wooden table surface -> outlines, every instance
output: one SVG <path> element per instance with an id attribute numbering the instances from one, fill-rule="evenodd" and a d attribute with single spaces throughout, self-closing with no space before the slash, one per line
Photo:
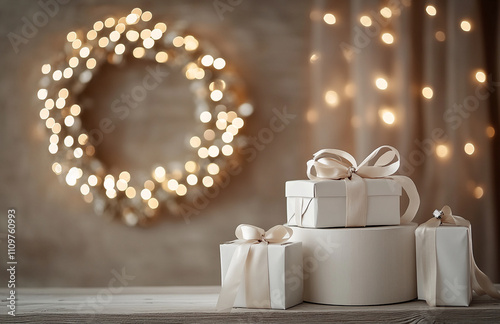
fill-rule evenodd
<path id="1" fill-rule="evenodd" d="M 221 313 L 214 310 L 220 288 L 215 286 L 192 287 L 149 287 L 101 288 L 58 288 L 18 289 L 16 293 L 18 298 L 16 306 L 16 317 L 7 315 L 5 306 L 7 289 L 0 289 L 3 309 L 0 316 L 0 323 L 131 323 L 171 323 L 188 322 L 202 323 L 241 322 L 248 323 L 271 322 L 301 323 L 324 322 L 423 322 L 448 322 L 457 323 L 500 322 L 500 301 L 485 296 L 479 297 L 475 296 L 470 307 L 429 307 L 423 300 L 390 305 L 357 307 L 359 306 L 332 306 L 303 303 L 287 310 L 234 309 L 229 313 Z"/>

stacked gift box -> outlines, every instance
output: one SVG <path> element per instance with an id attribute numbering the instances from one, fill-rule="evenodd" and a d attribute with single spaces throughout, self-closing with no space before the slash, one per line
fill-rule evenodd
<path id="1" fill-rule="evenodd" d="M 267 231 L 251 225 L 240 225 L 236 231 L 237 240 L 221 244 L 222 287 L 217 307 L 221 310 L 237 307 L 286 309 L 303 301 L 331 305 L 379 305 L 409 301 L 418 297 L 432 306 L 469 306 L 473 291 L 480 295 L 485 293 L 498 299 L 500 295 L 486 275 L 477 268 L 473 258 L 470 223 L 461 217 L 451 215 L 451 210 L 446 205 L 441 212 L 435 211 L 434 218 L 418 227 L 413 221 L 420 203 L 416 187 L 408 177 L 394 175 L 400 165 L 399 151 L 389 146 L 382 146 L 372 152 L 360 165 L 348 152 L 332 149 L 318 151 L 307 164 L 307 180 L 287 181 L 285 190 L 287 210 L 287 226 L 278 225 Z M 408 197 L 408 205 L 401 217 L 400 199 L 404 191 Z"/>
<path id="2" fill-rule="evenodd" d="M 414 232 L 417 225 L 410 222 L 416 212 L 416 208 L 405 216 L 405 224 L 401 224 L 400 212 L 401 182 L 399 178 L 390 178 L 399 166 L 398 154 L 396 150 L 390 147 L 380 147 L 358 166 L 352 156 L 339 150 L 323 150 L 314 155 L 314 159 L 308 162 L 308 175 L 310 180 L 287 181 L 286 188 L 288 225 L 292 226 L 294 234 L 291 240 L 303 243 L 304 265 L 304 301 L 336 305 L 376 305 L 408 301 L 417 297 L 415 268 L 415 241 Z M 419 200 L 415 189 L 408 195 L 413 199 Z"/>

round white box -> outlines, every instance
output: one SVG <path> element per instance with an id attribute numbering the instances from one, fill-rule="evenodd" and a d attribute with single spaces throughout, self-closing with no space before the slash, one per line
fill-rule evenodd
<path id="1" fill-rule="evenodd" d="M 292 226 L 293 234 L 290 241 L 302 242 L 303 246 L 304 288 L 304 301 L 324 304 L 341 305 L 377 305 L 403 302 L 415 299 L 417 295 L 415 256 L 415 231 L 417 224 L 412 223 L 408 225 L 367 227 L 363 228 L 304 228 Z"/>

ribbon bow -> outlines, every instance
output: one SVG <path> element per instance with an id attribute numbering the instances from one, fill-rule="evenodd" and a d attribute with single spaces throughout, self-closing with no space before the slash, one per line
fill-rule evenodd
<path id="1" fill-rule="evenodd" d="M 239 239 L 238 243 L 254 243 L 258 242 L 277 243 L 281 243 L 287 241 L 291 236 L 293 232 L 291 228 L 281 225 L 277 225 L 266 231 L 261 228 L 252 225 L 242 224 L 236 228 L 235 233 L 236 237 Z"/>
<path id="2" fill-rule="evenodd" d="M 472 289 L 480 296 L 486 294 L 493 298 L 500 299 L 500 294 L 496 289 L 490 279 L 478 268 L 473 255 L 471 232 L 471 225 L 469 221 L 459 216 L 452 215 L 451 207 L 445 205 L 441 211 L 436 210 L 432 213 L 434 217 L 418 227 L 416 231 L 416 242 L 421 248 L 417 250 L 417 265 L 422 275 L 425 299 L 429 306 L 436 306 L 437 302 L 437 268 L 436 229 L 442 224 L 448 224 L 466 227 L 469 229 L 469 252 L 471 269 L 470 274 L 470 278 L 472 285 Z"/>
<path id="3" fill-rule="evenodd" d="M 366 226 L 367 204 L 367 192 L 366 185 L 363 178 L 387 178 L 395 180 L 406 192 L 409 198 L 409 203 L 405 212 L 401 217 L 401 224 L 406 224 L 411 222 L 415 216 L 420 203 L 420 199 L 416 188 L 412 180 L 409 177 L 393 175 L 398 169 L 400 165 L 400 153 L 393 147 L 385 145 L 376 149 L 358 165 L 353 156 L 344 151 L 336 149 L 323 149 L 314 154 L 313 159 L 307 162 L 307 175 L 310 180 L 320 180 L 331 179 L 335 180 L 344 179 L 346 187 L 346 227 Z M 370 164 L 381 151 L 385 151 L 371 166 Z M 316 174 L 312 174 L 314 169 Z"/>
<path id="4" fill-rule="evenodd" d="M 239 239 L 233 242 L 238 245 L 233 255 L 227 272 L 223 282 L 217 304 L 216 309 L 220 311 L 225 311 L 230 310 L 233 306 L 241 283 L 245 278 L 245 291 L 247 307 L 252 308 L 271 308 L 269 277 L 268 256 L 267 244 L 277 244 L 285 242 L 290 238 L 293 232 L 291 228 L 281 225 L 277 225 L 266 231 L 261 228 L 252 225 L 242 224 L 235 229 L 235 235 Z"/>

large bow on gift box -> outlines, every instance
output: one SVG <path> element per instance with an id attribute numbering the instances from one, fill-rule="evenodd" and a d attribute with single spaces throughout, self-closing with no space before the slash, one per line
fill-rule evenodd
<path id="1" fill-rule="evenodd" d="M 423 282 L 425 299 L 429 306 L 436 306 L 437 302 L 437 268 L 436 229 L 442 224 L 448 224 L 467 227 L 469 228 L 469 253 L 471 269 L 470 274 L 470 279 L 472 284 L 472 288 L 478 295 L 482 295 L 486 294 L 496 299 L 500 299 L 500 294 L 495 288 L 490 279 L 479 269 L 474 260 L 471 235 L 471 225 L 469 221 L 459 216 L 453 216 L 450 206 L 444 206 L 441 211 L 435 210 L 433 214 L 434 217 L 418 227 L 416 231 L 416 242 L 419 246 L 417 257 L 417 266 L 421 267 L 419 272 L 421 272 Z"/>
<path id="2" fill-rule="evenodd" d="M 400 165 L 400 156 L 398 151 L 394 148 L 390 146 L 381 146 L 372 152 L 359 166 L 353 156 L 344 151 L 335 149 L 323 149 L 314 154 L 313 159 L 307 162 L 307 176 L 312 180 L 320 180 L 331 179 L 333 180 L 344 179 L 346 187 L 346 227 L 366 226 L 367 206 L 367 192 L 366 185 L 363 178 L 387 178 L 392 179 L 401 185 L 408 195 L 409 203 L 405 212 L 401 217 L 401 224 L 405 224 L 410 223 L 416 214 L 420 203 L 420 199 L 416 188 L 412 180 L 409 177 L 393 175 L 398 169 Z M 371 166 L 370 164 L 378 154 L 385 151 Z M 312 174 L 314 170 L 316 174 Z"/>
<path id="3" fill-rule="evenodd" d="M 216 308 L 220 311 L 228 310 L 233 307 L 240 285 L 244 279 L 246 300 L 249 307 L 258 308 L 271 308 L 271 302 L 269 281 L 268 252 L 267 245 L 283 243 L 289 239 L 293 232 L 291 228 L 280 225 L 275 226 L 267 231 L 255 226 L 245 224 L 241 224 L 236 228 L 235 235 L 239 239 L 233 242 L 238 245 L 233 255 L 221 289 Z"/>

